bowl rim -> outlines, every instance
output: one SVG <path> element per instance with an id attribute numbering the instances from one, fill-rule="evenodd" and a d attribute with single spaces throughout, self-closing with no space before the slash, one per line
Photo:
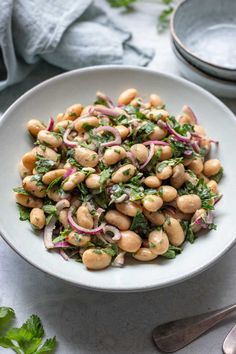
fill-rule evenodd
<path id="1" fill-rule="evenodd" d="M 225 71 L 225 72 L 230 73 L 236 73 L 236 67 L 234 68 L 230 68 L 215 64 L 209 61 L 205 60 L 202 59 L 191 51 L 191 50 L 186 47 L 178 36 L 175 30 L 174 22 L 176 15 L 180 10 L 181 12 L 182 5 L 183 7 L 185 3 L 193 1 L 194 0 L 182 0 L 175 8 L 171 16 L 170 21 L 170 29 L 171 37 L 172 35 L 174 41 L 177 42 L 184 52 L 188 53 L 189 56 L 195 59 L 199 62 L 203 64 L 207 64 L 208 67 L 211 67 L 217 69 L 221 71 L 221 73 Z"/>
<path id="2" fill-rule="evenodd" d="M 236 80 L 229 80 L 217 77 L 205 72 L 201 70 L 196 66 L 188 60 L 182 54 L 178 49 L 178 48 L 173 40 L 171 42 L 173 53 L 174 51 L 175 56 L 191 69 L 191 70 L 195 71 L 198 75 L 204 76 L 205 79 L 212 80 L 220 84 L 228 85 L 232 87 L 236 87 Z"/>
<path id="3" fill-rule="evenodd" d="M 222 258 L 224 254 L 230 250 L 236 242 L 236 235 L 227 245 L 215 258 L 207 262 L 197 269 L 192 271 L 186 275 L 182 275 L 174 279 L 161 282 L 163 283 L 143 287 L 141 286 L 133 286 L 131 287 L 127 286 L 118 288 L 112 286 L 108 288 L 103 285 L 100 286 L 96 285 L 87 285 L 75 280 L 67 279 L 69 278 L 49 270 L 41 264 L 38 264 L 26 256 L 14 246 L 13 242 L 11 242 L 7 232 L 0 223 L 0 235 L 11 248 L 20 256 L 29 263 L 46 274 L 48 274 L 69 283 L 86 289 L 107 292 L 127 293 L 132 292 L 143 292 L 171 286 L 191 278 L 197 275 L 212 266 Z M 54 76 L 53 77 L 43 81 L 32 88 L 19 97 L 4 113 L 0 119 L 0 128 L 7 120 L 7 116 L 26 98 L 52 82 L 56 82 L 65 77 L 69 77 L 77 74 L 96 71 L 125 70 L 133 71 L 134 73 L 138 71 L 144 73 L 148 72 L 163 78 L 174 79 L 176 82 L 181 83 L 194 88 L 201 93 L 208 97 L 214 102 L 221 106 L 228 113 L 229 119 L 235 123 L 235 117 L 233 112 L 221 101 L 211 93 L 199 86 L 183 78 L 176 75 L 165 73 L 152 69 L 129 65 L 104 65 L 100 66 L 96 66 L 73 70 Z"/>

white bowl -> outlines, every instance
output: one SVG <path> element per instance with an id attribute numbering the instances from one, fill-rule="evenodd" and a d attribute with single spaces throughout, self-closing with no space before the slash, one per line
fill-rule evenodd
<path id="1" fill-rule="evenodd" d="M 1 210 L 0 217 L 0 231 L 7 243 L 26 260 L 43 271 L 77 285 L 98 290 L 130 292 L 158 288 L 173 284 L 191 277 L 207 268 L 223 255 L 234 244 L 236 236 L 235 211 L 236 190 L 235 177 L 236 170 L 233 159 L 233 155 L 236 149 L 236 122 L 234 116 L 226 106 L 213 96 L 201 88 L 183 79 L 143 68 L 112 66 L 108 67 L 96 67 L 69 72 L 58 76 L 42 83 L 25 94 L 12 105 L 3 116 L 0 125 L 0 164 L 1 168 L 0 181 Z M 12 188 L 21 184 L 17 168 L 20 159 L 23 154 L 33 147 L 25 127 L 27 120 L 33 117 L 37 117 L 46 122 L 50 116 L 54 116 L 75 102 L 81 102 L 87 104 L 93 101 L 96 90 L 102 90 L 115 99 L 120 92 L 129 87 L 136 87 L 141 95 L 147 98 L 150 93 L 155 92 L 159 93 L 167 105 L 168 110 L 173 114 L 178 114 L 184 104 L 190 105 L 211 137 L 220 141 L 219 149 L 213 153 L 221 160 L 225 170 L 225 176 L 221 184 L 220 189 L 224 196 L 217 206 L 216 215 L 217 230 L 208 232 L 205 236 L 200 236 L 193 245 L 187 243 L 182 254 L 178 256 L 173 260 L 159 260 L 144 264 L 135 261 L 121 269 L 112 267 L 98 272 L 86 270 L 83 265 L 74 261 L 65 262 L 58 254 L 46 251 L 43 244 L 42 237 L 35 235 L 28 222 L 20 222 Z"/>
<path id="2" fill-rule="evenodd" d="M 236 81 L 229 81 L 218 78 L 205 73 L 187 61 L 181 54 L 178 50 L 172 41 L 172 48 L 176 57 L 180 73 L 186 78 L 192 81 L 216 95 L 220 97 L 229 98 L 236 98 Z"/>

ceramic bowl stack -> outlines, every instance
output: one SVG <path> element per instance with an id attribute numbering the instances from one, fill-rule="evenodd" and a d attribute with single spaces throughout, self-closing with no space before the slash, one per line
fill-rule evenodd
<path id="1" fill-rule="evenodd" d="M 181 74 L 188 79 L 200 85 L 218 96 L 232 98 L 236 98 L 236 1 L 228 0 L 185 0 L 177 6 L 171 20 L 171 33 L 172 45 L 179 67 Z"/>

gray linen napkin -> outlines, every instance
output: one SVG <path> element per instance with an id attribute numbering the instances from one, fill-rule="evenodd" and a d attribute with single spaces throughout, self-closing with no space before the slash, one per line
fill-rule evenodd
<path id="1" fill-rule="evenodd" d="M 113 21 L 109 20 L 106 13 L 101 9 L 94 5 L 92 0 L 58 0 L 54 1 L 46 0 L 2 0 L 0 7 L 0 90 L 23 79 L 41 58 L 52 64 L 67 70 L 88 66 L 106 64 L 118 64 L 147 65 L 154 55 L 152 50 L 138 48 L 130 43 L 131 34 L 117 26 Z"/>

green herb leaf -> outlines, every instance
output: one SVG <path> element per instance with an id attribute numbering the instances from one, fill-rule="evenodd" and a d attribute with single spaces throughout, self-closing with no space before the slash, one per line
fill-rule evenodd
<path id="1" fill-rule="evenodd" d="M 29 197 L 30 193 L 26 191 L 23 187 L 17 187 L 13 188 L 13 191 L 20 194 L 27 195 L 28 195 Z"/>
<path id="2" fill-rule="evenodd" d="M 138 211 L 136 215 L 134 217 L 132 222 L 131 227 L 130 229 L 135 232 L 141 235 L 147 235 L 149 231 L 149 226 L 147 220 L 141 211 Z"/>
<path id="3" fill-rule="evenodd" d="M 58 185 L 60 181 L 61 183 L 62 177 L 63 176 L 60 176 L 58 177 L 51 182 L 48 186 L 47 188 L 47 192 L 53 189 L 53 187 L 57 185 L 57 183 Z"/>
<path id="4" fill-rule="evenodd" d="M 73 166 L 74 166 L 79 169 L 83 168 L 82 167 L 73 157 L 69 157 L 67 161 Z M 73 151 L 75 150 L 71 150 L 69 151 Z"/>
<path id="5" fill-rule="evenodd" d="M 36 174 L 32 176 L 30 180 L 32 181 L 36 181 L 36 185 L 39 186 L 43 186 L 44 188 L 44 185 L 42 181 L 42 175 L 40 174 Z"/>
<path id="6" fill-rule="evenodd" d="M 57 237 L 53 239 L 53 243 L 61 242 L 61 241 L 65 240 L 68 234 L 70 233 L 71 229 L 69 226 L 67 227 L 62 231 L 60 233 L 58 237 L 57 235 Z"/>
<path id="7" fill-rule="evenodd" d="M 107 180 L 110 178 L 112 171 L 112 169 L 110 168 L 106 168 L 108 169 L 104 169 L 100 174 L 99 182 L 100 184 L 100 191 L 104 190 L 104 189 L 106 185 Z"/>
<path id="8" fill-rule="evenodd" d="M 202 202 L 202 208 L 207 209 L 205 210 L 210 210 L 214 209 L 214 205 L 212 205 L 212 198 L 216 197 L 216 195 L 215 194 L 211 192 L 210 188 L 205 183 L 203 178 L 200 178 L 196 184 L 195 185 L 190 182 L 186 182 L 184 187 L 179 189 L 178 192 L 179 195 L 192 194 L 197 194 L 200 198 Z"/>
<path id="9" fill-rule="evenodd" d="M 194 233 L 192 229 L 191 224 L 190 222 L 186 220 L 182 220 L 181 223 L 181 225 L 183 229 L 185 237 L 185 240 L 189 241 L 190 243 L 194 243 L 195 239 L 196 239 L 196 235 Z"/>
<path id="10" fill-rule="evenodd" d="M 158 18 L 158 32 L 161 33 L 165 31 L 168 27 L 169 26 L 170 16 L 172 13 L 174 9 L 170 4 L 174 1 L 172 0 L 163 0 L 164 4 L 168 5 L 167 6 L 160 14 Z"/>
<path id="11" fill-rule="evenodd" d="M 118 248 L 116 244 L 114 243 L 115 244 L 111 244 L 107 247 L 103 249 L 103 251 L 113 257 L 117 255 L 118 253 Z"/>
<path id="12" fill-rule="evenodd" d="M 219 171 L 216 175 L 212 176 L 211 175 L 211 179 L 215 180 L 218 184 L 223 176 L 224 171 L 222 167 L 221 167 Z"/>
<path id="13" fill-rule="evenodd" d="M 122 174 L 125 176 L 129 176 L 130 174 L 130 168 L 127 169 L 122 172 Z"/>
<path id="14" fill-rule="evenodd" d="M 105 209 L 108 207 L 108 200 L 107 196 L 105 192 L 101 192 L 103 193 L 94 194 L 93 196 L 93 200 L 97 206 L 102 208 Z"/>
<path id="15" fill-rule="evenodd" d="M 38 174 L 44 174 L 56 167 L 56 162 L 49 160 L 45 158 L 40 155 L 37 155 L 36 158 L 36 170 Z"/>
<path id="16" fill-rule="evenodd" d="M 171 159 L 163 161 L 157 164 L 156 168 L 156 172 L 158 173 L 162 172 L 162 171 L 165 167 L 169 166 L 173 167 L 181 163 L 183 159 L 182 157 L 178 157 L 178 158 Z"/>
<path id="17" fill-rule="evenodd" d="M 0 346 L 4 348 L 10 348 L 18 354 L 29 354 L 50 353 L 54 350 L 56 345 L 56 341 L 55 337 L 51 339 L 47 339 L 41 348 L 39 348 L 43 338 L 44 334 L 44 330 L 41 321 L 38 316 L 32 315 L 21 327 L 17 328 L 12 328 L 6 333 L 4 337 L 0 337 Z M 2 321 L 9 321 L 14 315 L 14 311 L 10 308 L 2 307 L 0 310 L 0 326 L 2 323 Z"/>
<path id="18" fill-rule="evenodd" d="M 143 125 L 136 131 L 136 135 L 134 137 L 135 142 L 140 143 L 146 140 L 147 140 L 148 136 L 153 132 L 155 128 L 155 124 L 153 122 L 149 121 Z"/>
<path id="19" fill-rule="evenodd" d="M 130 5 L 131 5 L 137 1 L 138 0 L 107 0 L 109 4 L 113 7 L 130 7 Z"/>
<path id="20" fill-rule="evenodd" d="M 122 114 L 123 115 L 118 116 L 115 120 L 116 124 L 119 125 L 129 125 L 129 120 L 127 116 Z"/>
<path id="21" fill-rule="evenodd" d="M 17 204 L 18 206 L 20 216 L 19 218 L 21 221 L 30 220 L 30 215 L 31 209 L 23 206 L 19 204 Z"/>
<path id="22" fill-rule="evenodd" d="M 55 214 L 57 212 L 57 208 L 53 205 L 44 205 L 42 209 L 43 209 L 43 211 L 47 214 Z"/>
<path id="23" fill-rule="evenodd" d="M 11 340 L 5 337 L 0 337 L 0 347 L 12 349 L 18 354 L 22 354 L 22 352 L 19 347 L 18 347 L 15 345 L 14 344 Z"/>
<path id="24" fill-rule="evenodd" d="M 79 192 L 80 190 L 80 200 L 84 202 L 85 201 L 87 201 L 91 199 L 91 195 L 89 190 L 84 183 L 80 183 L 79 185 L 78 183 L 78 187 L 77 185 Z"/>
<path id="25" fill-rule="evenodd" d="M 95 101 L 94 100 L 94 105 L 103 105 L 107 107 L 108 107 L 107 102 L 106 100 L 101 97 L 97 97 Z"/>
<path id="26" fill-rule="evenodd" d="M 177 247 L 170 245 L 166 253 L 165 252 L 162 256 L 169 259 L 174 259 L 176 256 L 177 255 L 181 253 L 182 251 L 183 250 L 179 247 Z"/>
<path id="27" fill-rule="evenodd" d="M 4 329 L 6 329 L 7 326 L 15 316 L 14 310 L 12 308 L 6 307 L 0 307 L 0 332 L 2 333 Z"/>
<path id="28" fill-rule="evenodd" d="M 53 352 L 55 350 L 57 342 L 56 344 L 56 337 L 52 337 L 54 338 L 50 338 L 46 339 L 45 343 L 41 346 L 41 348 L 36 351 L 35 354 L 49 354 Z"/>

